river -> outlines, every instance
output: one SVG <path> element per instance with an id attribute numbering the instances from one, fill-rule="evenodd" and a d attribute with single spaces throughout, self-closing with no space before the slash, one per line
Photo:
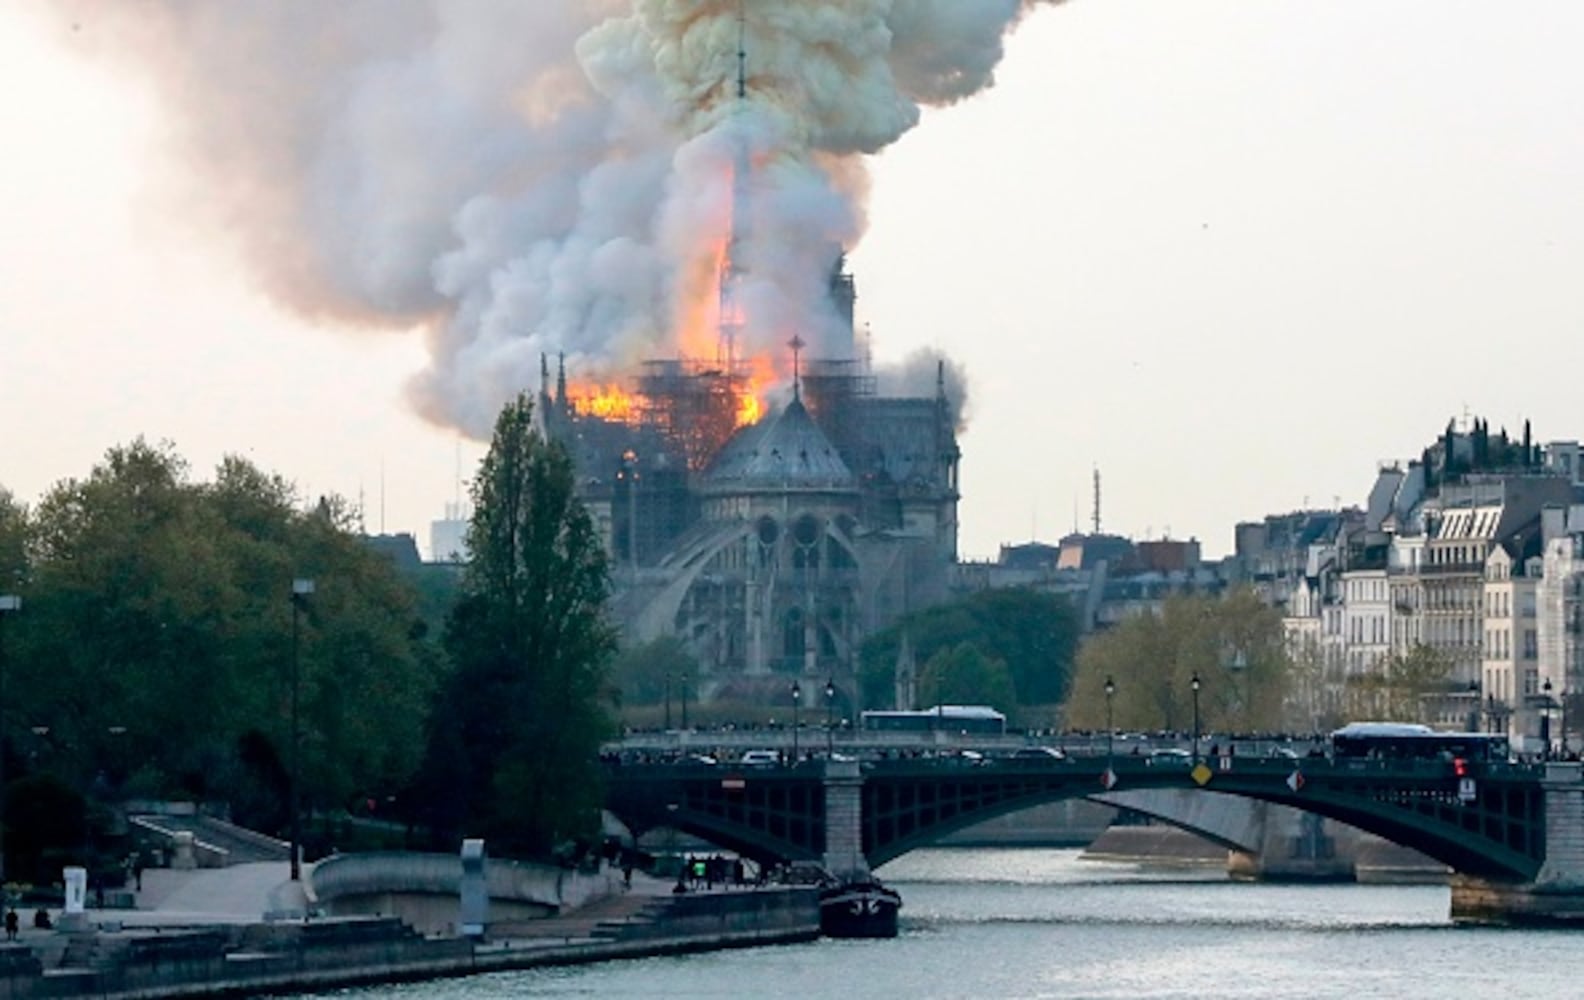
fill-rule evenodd
<path id="1" fill-rule="evenodd" d="M 1029 997 L 1076 998 L 1351 998 L 1569 998 L 1583 990 L 1584 935 L 1567 932 L 1454 927 L 1448 920 L 1448 891 L 1444 887 L 1331 885 L 1297 886 L 1232 883 L 1215 872 L 1173 871 L 1082 860 L 1071 850 L 940 850 L 915 851 L 880 872 L 905 898 L 901 936 L 892 941 L 838 941 L 486 975 L 447 981 L 343 991 L 336 996 L 451 1000 L 529 997 L 630 998 L 932 998 Z"/>

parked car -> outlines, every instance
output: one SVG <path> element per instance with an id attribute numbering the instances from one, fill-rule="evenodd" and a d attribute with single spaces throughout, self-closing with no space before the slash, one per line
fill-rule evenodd
<path id="1" fill-rule="evenodd" d="M 780 754 L 776 751 L 765 749 L 743 751 L 739 761 L 741 765 L 749 767 L 768 767 L 778 765 L 781 761 Z"/>
<path id="2" fill-rule="evenodd" d="M 1158 748 L 1150 752 L 1147 759 L 1147 764 L 1151 766 L 1163 766 L 1188 765 L 1192 760 L 1192 755 L 1188 750 L 1177 748 Z"/>

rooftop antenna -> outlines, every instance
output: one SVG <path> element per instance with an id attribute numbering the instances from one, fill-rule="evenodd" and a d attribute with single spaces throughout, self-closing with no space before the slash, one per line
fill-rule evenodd
<path id="1" fill-rule="evenodd" d="M 1092 528 L 1093 534 L 1097 535 L 1101 534 L 1101 479 L 1097 465 L 1093 470 L 1093 495 Z"/>

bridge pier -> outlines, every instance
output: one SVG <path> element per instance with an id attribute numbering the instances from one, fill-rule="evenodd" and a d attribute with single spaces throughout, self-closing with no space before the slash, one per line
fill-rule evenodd
<path id="1" fill-rule="evenodd" d="M 1248 805 L 1258 818 L 1259 844 L 1257 851 L 1233 850 L 1229 852 L 1227 868 L 1229 875 L 1236 879 L 1259 881 L 1303 882 L 1354 881 L 1355 875 L 1351 856 L 1338 850 L 1337 840 L 1322 816 L 1269 802 L 1249 801 Z"/>
<path id="2" fill-rule="evenodd" d="M 825 815 L 825 850 L 822 862 L 827 871 L 846 881 L 858 881 L 868 878 L 870 873 L 862 847 L 862 790 L 863 779 L 858 761 L 825 759 L 823 776 Z"/>
<path id="3" fill-rule="evenodd" d="M 1456 874 L 1452 880 L 1451 913 L 1455 922 L 1467 923 L 1584 925 L 1584 780 L 1584 764 L 1556 762 L 1547 764 L 1541 783 L 1545 812 L 1545 859 L 1533 882 L 1500 882 Z"/>

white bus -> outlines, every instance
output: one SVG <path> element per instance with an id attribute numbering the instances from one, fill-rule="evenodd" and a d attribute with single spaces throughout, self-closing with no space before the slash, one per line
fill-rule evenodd
<path id="1" fill-rule="evenodd" d="M 861 725 L 866 732 L 946 732 L 1001 735 L 1006 731 L 1005 715 L 988 706 L 978 705 L 940 705 L 932 708 L 914 711 L 882 710 L 865 711 L 861 713 Z"/>

